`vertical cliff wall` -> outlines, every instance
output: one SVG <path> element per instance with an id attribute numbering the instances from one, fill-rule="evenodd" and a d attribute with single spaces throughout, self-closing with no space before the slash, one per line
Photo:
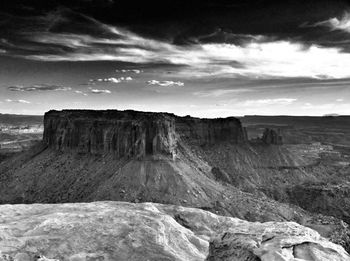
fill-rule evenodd
<path id="1" fill-rule="evenodd" d="M 264 131 L 264 132 L 261 139 L 263 143 L 268 144 L 281 145 L 283 144 L 282 139 L 281 130 L 279 129 L 276 130 L 267 128 Z"/>
<path id="2" fill-rule="evenodd" d="M 45 114 L 44 121 L 44 134 L 43 138 L 49 147 L 62 151 L 69 150 L 75 150 L 81 153 L 101 154 L 108 153 L 114 153 L 118 158 L 125 157 L 132 157 L 141 158 L 147 155 L 164 154 L 174 157 L 176 154 L 176 150 L 178 139 L 188 140 L 198 145 L 211 145 L 222 142 L 243 143 L 245 139 L 242 127 L 239 120 L 234 118 L 218 119 L 202 119 L 187 117 L 178 117 L 172 114 L 162 113 L 153 113 L 130 111 L 120 111 L 112 110 L 100 111 L 78 110 L 64 110 L 62 111 L 50 111 Z"/>
<path id="3" fill-rule="evenodd" d="M 240 121 L 234 117 L 213 119 L 203 119 L 188 117 L 178 117 L 176 120 L 176 131 L 180 134 L 181 138 L 197 145 L 206 146 L 214 145 L 223 142 L 228 142 L 236 144 L 243 143 L 246 141 L 243 128 Z"/>

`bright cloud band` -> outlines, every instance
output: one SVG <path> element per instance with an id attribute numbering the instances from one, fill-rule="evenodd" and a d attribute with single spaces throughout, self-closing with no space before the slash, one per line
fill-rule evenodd
<path id="1" fill-rule="evenodd" d="M 10 40 L 3 39 L 0 47 L 4 50 L 0 55 L 17 56 L 40 61 L 116 61 L 140 64 L 152 64 L 156 63 L 178 65 L 180 69 L 179 76 L 188 77 L 222 76 L 229 77 L 268 78 L 299 77 L 322 79 L 337 79 L 350 77 L 350 54 L 344 52 L 340 47 L 323 47 L 316 45 L 306 45 L 297 42 L 285 40 L 276 41 L 272 38 L 264 37 L 251 37 L 245 44 L 237 45 L 230 43 L 203 43 L 198 42 L 188 45 L 176 45 L 169 42 L 146 38 L 121 28 L 104 24 L 89 17 L 83 16 L 90 24 L 91 32 L 83 34 L 76 30 L 52 32 L 46 28 L 40 28 L 31 33 L 28 29 L 20 34 L 26 38 L 14 47 Z M 326 22 L 340 28 L 344 27 L 348 28 L 348 22 L 331 20 Z M 120 82 L 119 79 L 109 79 L 108 81 Z M 140 73 L 139 69 L 134 71 L 136 73 Z M 63 15 L 59 13 L 55 16 Z"/>

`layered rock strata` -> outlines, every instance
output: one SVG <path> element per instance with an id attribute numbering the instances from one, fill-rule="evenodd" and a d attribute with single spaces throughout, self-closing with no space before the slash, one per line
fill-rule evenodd
<path id="1" fill-rule="evenodd" d="M 142 158 L 148 155 L 164 154 L 176 157 L 178 139 L 182 138 L 202 146 L 213 145 L 221 142 L 242 143 L 245 141 L 244 134 L 240 121 L 234 118 L 216 119 L 203 119 L 187 117 L 178 117 L 172 114 L 162 113 L 153 113 L 130 111 L 120 111 L 112 110 L 100 111 L 78 110 L 65 110 L 61 111 L 50 111 L 44 115 L 44 134 L 43 138 L 49 147 L 62 151 L 69 150 L 75 150 L 80 153 L 102 154 L 109 153 L 115 154 L 117 158 L 128 157 Z"/>

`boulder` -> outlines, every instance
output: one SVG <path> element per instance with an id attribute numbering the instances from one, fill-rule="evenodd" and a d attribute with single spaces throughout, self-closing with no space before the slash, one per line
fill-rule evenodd
<path id="1" fill-rule="evenodd" d="M 343 261 L 350 260 L 350 257 L 342 247 L 329 242 L 323 238 L 315 231 L 292 222 L 279 223 L 275 222 L 267 222 L 265 223 L 255 223 L 244 226 L 231 227 L 228 231 L 211 241 L 210 246 L 209 254 L 206 260 L 209 261 L 303 261 Z"/>

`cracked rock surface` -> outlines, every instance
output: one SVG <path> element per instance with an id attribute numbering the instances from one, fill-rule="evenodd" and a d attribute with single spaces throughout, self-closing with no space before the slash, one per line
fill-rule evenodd
<path id="1" fill-rule="evenodd" d="M 0 205 L 0 260 L 38 260 L 38 256 L 44 260 L 116 260 L 120 261 L 147 260 L 151 261 L 158 260 L 166 261 L 175 260 L 191 261 L 202 260 L 245 260 L 335 260 L 350 260 L 349 256 L 342 247 L 332 243 L 323 238 L 316 232 L 295 223 L 283 222 L 253 223 L 236 218 L 219 216 L 203 210 L 178 206 L 149 203 L 103 202 L 87 203 L 12 205 Z"/>
<path id="2" fill-rule="evenodd" d="M 312 261 L 326 261 L 330 260 L 335 261 L 350 260 L 349 256 L 342 247 L 329 242 L 323 238 L 315 231 L 292 222 L 276 223 L 278 222 L 268 222 L 264 223 L 251 223 L 241 226 L 231 227 L 228 232 L 224 233 L 213 240 L 210 245 L 210 252 L 206 261 L 238 261 L 242 260 L 247 261 L 299 261 L 303 260 Z"/>

